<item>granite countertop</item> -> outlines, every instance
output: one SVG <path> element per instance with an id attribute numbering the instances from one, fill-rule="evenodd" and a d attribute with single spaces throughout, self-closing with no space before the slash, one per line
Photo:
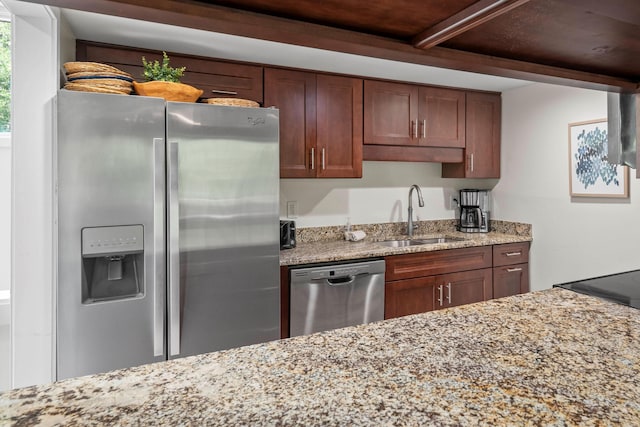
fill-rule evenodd
<path id="1" fill-rule="evenodd" d="M 280 250 L 280 265 L 295 265 L 387 256 L 401 254 L 470 247 L 523 242 L 532 240 L 530 225 L 517 223 L 496 222 L 495 231 L 488 233 L 464 233 L 455 230 L 455 221 L 425 221 L 420 223 L 418 229 L 413 238 L 418 239 L 437 237 L 456 237 L 464 240 L 450 242 L 393 248 L 380 245 L 378 241 L 393 239 L 405 239 L 409 238 L 404 233 L 405 223 L 357 226 L 353 228 L 366 230 L 367 238 L 356 242 L 345 241 L 339 227 L 320 227 L 301 230 L 299 241 L 296 248 Z"/>
<path id="2" fill-rule="evenodd" d="M 0 395 L 0 424 L 29 425 L 320 425 L 324 426 L 417 425 L 493 426 L 498 425 L 638 425 L 640 421 L 640 311 L 558 288 L 474 304 L 229 350 L 9 391 Z"/>

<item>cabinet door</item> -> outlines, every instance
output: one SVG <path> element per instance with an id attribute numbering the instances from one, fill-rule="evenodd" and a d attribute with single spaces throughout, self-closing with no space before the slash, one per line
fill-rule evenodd
<path id="1" fill-rule="evenodd" d="M 385 319 L 431 311 L 435 308 L 434 302 L 435 276 L 434 276 L 388 282 L 385 283 Z"/>
<path id="2" fill-rule="evenodd" d="M 280 119 L 280 177 L 285 178 L 316 177 L 316 155 L 315 151 L 316 143 L 316 75 L 312 73 L 266 68 L 264 73 L 265 97 L 265 106 L 274 106 L 279 109 Z"/>
<path id="3" fill-rule="evenodd" d="M 364 144 L 395 145 L 417 145 L 417 138 L 418 87 L 413 85 L 365 80 L 364 85 Z"/>
<path id="4" fill-rule="evenodd" d="M 419 87 L 419 104 L 418 125 L 419 145 L 424 146 L 459 148 L 465 148 L 465 92 L 456 90 L 428 87 Z"/>
<path id="5" fill-rule="evenodd" d="M 523 264 L 519 264 L 499 267 L 494 267 L 493 272 L 493 298 L 498 298 L 529 292 L 529 278 L 528 263 Z"/>
<path id="6" fill-rule="evenodd" d="M 469 92 L 466 96 L 466 143 L 464 163 L 445 163 L 442 167 L 442 176 L 452 178 L 500 178 L 501 100 L 500 94 L 493 94 Z"/>
<path id="7" fill-rule="evenodd" d="M 483 301 L 487 300 L 492 298 L 492 268 L 468 271 L 443 275 L 437 277 L 437 285 L 436 294 L 437 308 L 451 307 Z"/>
<path id="8" fill-rule="evenodd" d="M 363 83 L 362 79 L 328 75 L 317 75 L 317 102 L 317 139 L 316 147 L 318 155 L 317 177 L 348 178 L 362 178 L 362 107 Z"/>

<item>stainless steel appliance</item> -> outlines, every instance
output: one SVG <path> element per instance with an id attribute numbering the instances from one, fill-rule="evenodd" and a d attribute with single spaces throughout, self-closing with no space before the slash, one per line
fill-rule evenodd
<path id="1" fill-rule="evenodd" d="M 279 181 L 278 150 L 278 110 L 167 102 L 157 98 L 60 91 L 57 97 L 57 336 L 57 379 L 61 379 L 255 343 L 279 338 L 279 272 L 278 203 Z"/>
<path id="2" fill-rule="evenodd" d="M 640 309 L 640 270 L 636 270 L 627 272 L 593 278 L 566 283 L 553 285 L 558 287 L 584 294 L 599 297 L 617 303 Z"/>
<path id="3" fill-rule="evenodd" d="M 323 265 L 290 269 L 290 336 L 304 335 L 327 330 L 377 321 L 384 319 L 384 283 L 385 265 L 384 260 L 374 260 L 370 261 L 333 265 Z"/>
<path id="4" fill-rule="evenodd" d="M 460 215 L 458 223 L 458 230 L 464 232 L 490 232 L 490 193 L 488 190 L 468 189 L 462 189 L 459 193 L 459 203 Z"/>

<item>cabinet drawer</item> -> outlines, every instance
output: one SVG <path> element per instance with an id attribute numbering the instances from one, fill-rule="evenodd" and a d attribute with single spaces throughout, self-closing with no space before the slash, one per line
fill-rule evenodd
<path id="1" fill-rule="evenodd" d="M 407 254 L 390 256 L 385 258 L 386 262 L 386 281 L 405 279 L 442 274 L 477 269 L 487 268 L 492 266 L 492 251 L 491 246 L 484 246 L 480 247 L 476 247 Z"/>
<path id="2" fill-rule="evenodd" d="M 493 246 L 493 266 L 500 266 L 524 263 L 528 263 L 529 257 L 529 242 L 521 242 L 517 243 L 498 245 Z"/>
<path id="3" fill-rule="evenodd" d="M 499 298 L 529 292 L 529 277 L 528 264 L 526 263 L 506 266 L 494 267 L 493 272 L 493 298 Z"/>

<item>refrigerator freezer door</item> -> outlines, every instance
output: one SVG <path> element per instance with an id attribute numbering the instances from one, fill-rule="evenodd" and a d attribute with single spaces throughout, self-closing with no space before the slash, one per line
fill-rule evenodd
<path id="1" fill-rule="evenodd" d="M 75 92 L 60 90 L 57 99 L 57 218 L 58 224 L 57 247 L 58 272 L 57 281 L 57 379 L 107 371 L 166 359 L 165 329 L 165 252 L 164 248 L 165 176 L 164 156 L 165 112 L 163 99 Z"/>
<path id="2" fill-rule="evenodd" d="M 169 358 L 180 357 L 279 339 L 279 165 L 279 135 L 278 110 L 179 103 L 167 103 L 167 139 L 169 179 L 169 295 L 173 295 L 169 302 Z M 177 177 L 171 177 L 171 170 L 177 171 Z"/>

